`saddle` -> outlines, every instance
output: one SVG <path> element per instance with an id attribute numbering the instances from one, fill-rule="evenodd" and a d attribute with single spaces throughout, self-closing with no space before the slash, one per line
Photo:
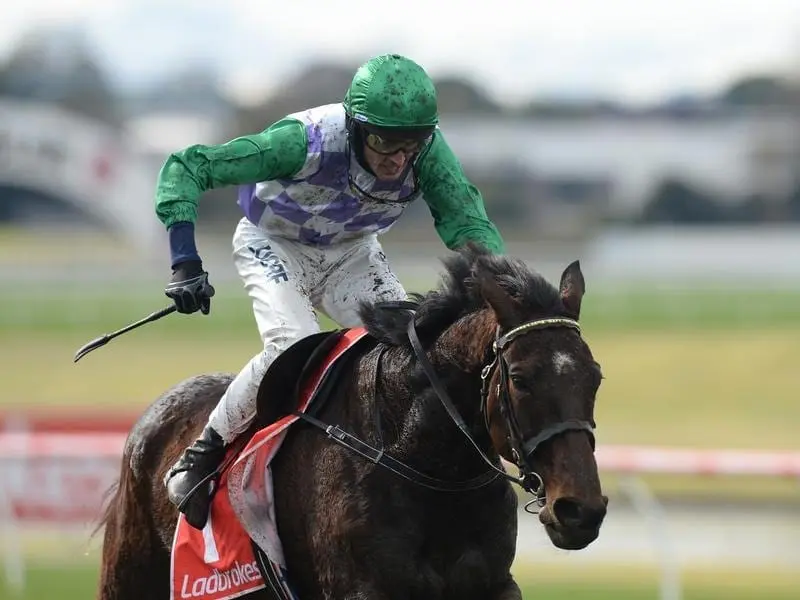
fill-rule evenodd
<path id="1" fill-rule="evenodd" d="M 346 330 L 336 330 L 315 333 L 296 342 L 278 356 L 268 369 L 259 385 L 256 402 L 256 427 L 262 428 L 297 410 L 301 387 L 315 370 L 319 368 L 328 357 L 333 347 L 340 341 Z M 333 384 L 349 360 L 339 360 L 332 366 L 327 379 Z M 311 404 L 315 406 L 324 395 L 318 388 Z M 352 346 L 342 358 L 350 358 Z M 328 385 L 326 391 L 331 392 L 332 385 Z"/>

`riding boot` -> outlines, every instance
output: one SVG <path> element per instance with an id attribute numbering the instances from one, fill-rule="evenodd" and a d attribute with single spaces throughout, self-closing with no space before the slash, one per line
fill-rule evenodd
<path id="1" fill-rule="evenodd" d="M 187 522 L 196 529 L 203 529 L 207 520 L 214 489 L 211 484 L 216 484 L 217 477 L 213 475 L 225 456 L 226 448 L 223 438 L 210 426 L 206 425 L 201 434 L 184 452 L 168 472 L 164 482 L 166 486 L 169 500 L 178 507 L 179 511 L 184 514 Z"/>

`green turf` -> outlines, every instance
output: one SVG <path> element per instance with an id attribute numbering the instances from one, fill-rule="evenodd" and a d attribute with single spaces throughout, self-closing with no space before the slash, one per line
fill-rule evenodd
<path id="1" fill-rule="evenodd" d="M 680 328 L 699 331 L 722 330 L 780 329 L 789 326 L 800 326 L 800 290 L 723 290 L 710 288 L 690 291 L 638 289 L 590 290 L 584 300 L 581 319 L 589 330 L 636 331 Z M 56 294 L 49 285 L 33 284 L 6 290 L 0 298 L 0 330 L 33 330 L 46 331 L 79 329 L 87 336 L 91 337 L 134 321 L 169 303 L 162 291 L 163 282 L 138 283 L 128 287 L 118 284 L 83 286 L 60 286 Z M 254 326 L 248 299 L 240 287 L 218 286 L 210 317 L 200 324 L 195 316 L 186 317 L 174 316 L 158 324 L 162 331 L 187 331 L 191 329 L 219 332 L 249 332 Z M 410 291 L 424 291 L 435 285 L 433 281 L 405 282 Z"/>
<path id="2" fill-rule="evenodd" d="M 614 566 L 606 568 L 593 567 L 588 570 L 581 567 L 552 569 L 543 565 L 538 568 L 550 574 L 518 575 L 524 598 L 540 600 L 655 600 L 659 598 L 656 574 L 651 571 L 629 570 Z M 781 572 L 735 572 L 730 571 L 694 571 L 685 576 L 683 600 L 796 600 L 800 595 L 800 577 L 796 574 Z M 96 596 L 96 567 L 83 565 L 55 567 L 34 566 L 27 573 L 27 586 L 23 595 L 14 595 L 0 582 L 0 599 L 37 600 L 56 598 L 63 600 L 84 600 Z M 532 567 L 528 567 L 525 571 L 538 571 Z"/>

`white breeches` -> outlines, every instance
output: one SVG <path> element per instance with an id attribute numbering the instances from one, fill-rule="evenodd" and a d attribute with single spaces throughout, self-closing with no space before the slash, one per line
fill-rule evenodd
<path id="1" fill-rule="evenodd" d="M 263 342 L 263 350 L 254 356 L 233 380 L 207 422 L 229 443 L 249 426 L 255 416 L 257 390 L 266 370 L 279 354 L 299 339 L 320 331 L 315 309 L 327 315 L 342 327 L 355 327 L 361 324 L 358 312 L 359 301 L 406 300 L 406 291 L 391 270 L 375 235 L 356 241 L 323 248 L 312 247 L 282 238 L 271 237 L 244 218 L 238 224 L 233 239 L 234 263 L 252 303 L 255 320 Z"/>

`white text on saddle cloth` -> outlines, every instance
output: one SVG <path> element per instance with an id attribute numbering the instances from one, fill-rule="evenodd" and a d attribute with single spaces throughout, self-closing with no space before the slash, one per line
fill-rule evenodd
<path id="1" fill-rule="evenodd" d="M 278 537 L 273 498 L 273 489 L 270 462 L 279 448 L 289 426 L 298 419 L 290 414 L 256 433 L 227 473 L 228 489 L 231 506 L 245 530 L 273 564 L 286 568 L 282 545 Z M 355 328 L 346 331 L 329 353 L 326 359 L 303 386 L 298 410 L 305 411 L 323 379 L 338 359 L 367 334 L 365 328 Z"/>
<path id="2" fill-rule="evenodd" d="M 180 516 L 176 530 L 171 556 L 171 600 L 185 600 L 191 598 L 207 600 L 227 600 L 267 587 L 257 565 L 255 554 L 249 538 L 240 525 L 224 495 L 220 502 L 214 502 L 207 524 L 202 531 L 193 528 Z"/>

